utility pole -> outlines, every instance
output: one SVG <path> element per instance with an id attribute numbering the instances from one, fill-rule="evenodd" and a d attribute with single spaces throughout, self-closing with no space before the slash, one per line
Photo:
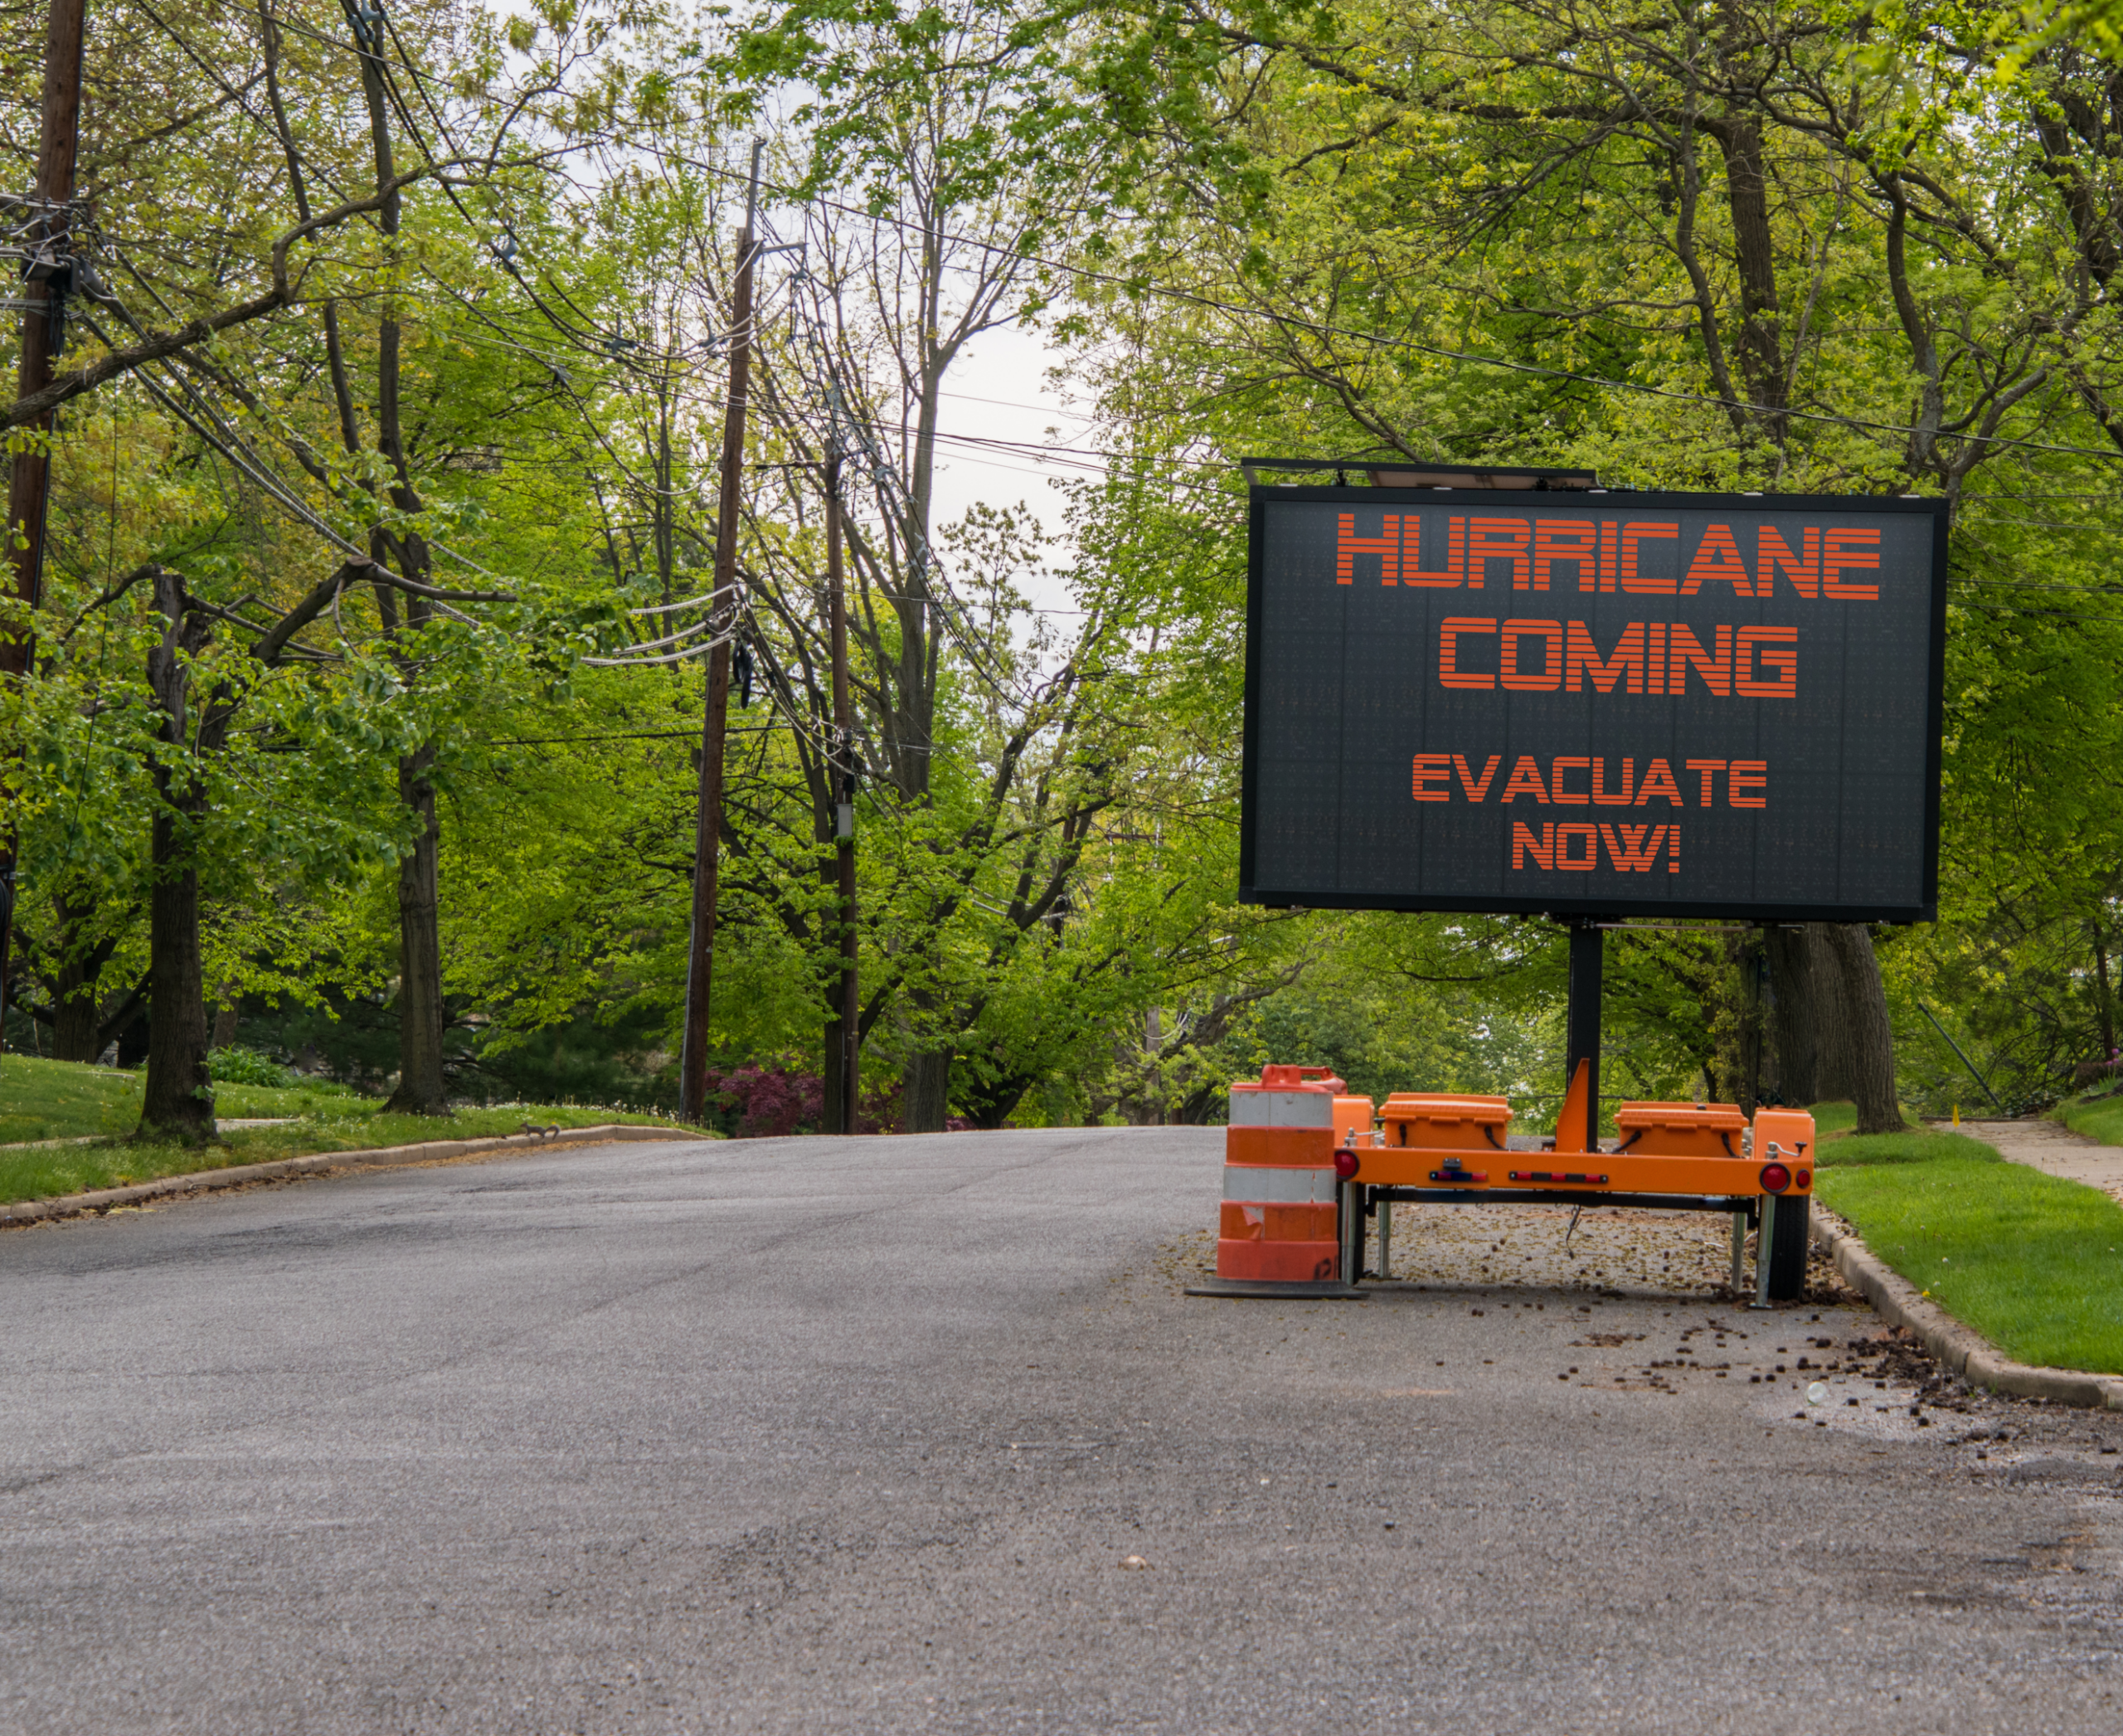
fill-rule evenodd
<path id="1" fill-rule="evenodd" d="M 857 975 L 854 801 L 857 778 L 848 669 L 841 498 L 841 460 L 836 427 L 825 466 L 828 560 L 835 757 L 833 767 L 840 954 L 840 1055 L 831 1058 L 840 1072 L 841 1135 L 853 1135 L 857 1131 L 860 1070 L 859 1000 Z"/>
<path id="2" fill-rule="evenodd" d="M 711 634 L 722 636 L 710 654 L 699 787 L 686 1019 L 681 1063 L 681 1115 L 694 1124 L 705 1121 L 707 1055 L 719 878 L 719 844 L 731 650 L 726 628 L 734 610 L 736 547 L 744 456 L 755 252 L 754 232 L 763 144 L 754 141 L 745 223 L 739 237 L 731 336 L 731 363 L 709 620 Z"/>
<path id="3" fill-rule="evenodd" d="M 18 393 L 25 396 L 48 387 L 63 339 L 61 323 L 72 272 L 66 233 L 75 184 L 86 0 L 50 0 L 41 137 L 36 187 L 24 216 L 28 246 L 22 288 L 22 314 Z M 6 541 L 14 568 L 16 597 L 31 612 L 40 605 L 51 463 L 41 441 L 36 448 L 17 450 L 11 458 Z M 12 824 L 0 835 L 0 1012 L 7 1004 L 17 839 Z M 27 623 L 18 633 L 0 634 L 0 683 L 17 685 L 27 678 L 33 658 L 33 635 Z M 49 411 L 23 427 L 25 434 L 48 436 L 56 424 L 56 413 Z M 21 746 L 12 744 L 8 760 L 18 766 Z"/>

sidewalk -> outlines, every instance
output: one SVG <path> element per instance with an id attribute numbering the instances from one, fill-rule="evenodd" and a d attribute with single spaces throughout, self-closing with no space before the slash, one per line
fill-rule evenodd
<path id="1" fill-rule="evenodd" d="M 2021 1120 L 1964 1120 L 1957 1131 L 1949 1121 L 1930 1123 L 1936 1131 L 1959 1131 L 1989 1145 L 2007 1160 L 2068 1179 L 2093 1185 L 2123 1202 L 2123 1146 L 2104 1145 L 2053 1121 L 2030 1118 Z"/>

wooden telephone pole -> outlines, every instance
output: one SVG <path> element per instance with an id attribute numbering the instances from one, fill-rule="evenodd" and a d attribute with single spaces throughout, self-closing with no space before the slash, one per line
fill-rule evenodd
<path id="1" fill-rule="evenodd" d="M 78 147 L 85 0 L 51 0 L 48 17 L 41 127 L 36 187 L 22 222 L 27 246 L 22 289 L 23 315 L 17 391 L 23 397 L 47 387 L 63 337 L 61 323 L 73 268 L 66 237 Z M 12 455 L 6 537 L 14 569 L 16 597 L 30 611 L 40 605 L 51 465 L 42 443 Z M 7 1004 L 17 839 L 12 824 L 0 835 L 0 1012 Z M 33 635 L 27 624 L 17 632 L 0 634 L 0 683 L 17 685 L 27 678 L 34 655 Z M 56 424 L 56 413 L 49 411 L 24 425 L 26 434 L 48 435 Z M 10 745 L 9 761 L 19 764 L 19 743 Z"/>
<path id="2" fill-rule="evenodd" d="M 827 1061 L 839 1069 L 840 1135 L 854 1135 L 858 1126 L 860 1067 L 859 1003 L 857 952 L 854 800 L 857 778 L 848 669 L 841 494 L 841 464 L 837 429 L 825 467 L 830 631 L 835 753 L 832 772 L 834 783 L 838 900 L 840 924 L 840 1053 Z"/>
<path id="3" fill-rule="evenodd" d="M 762 143 L 754 141 L 745 223 L 739 238 L 731 334 L 731 364 L 709 616 L 711 634 L 724 635 L 710 654 L 699 787 L 686 1018 L 681 1061 L 681 1116 L 691 1123 L 706 1119 L 707 1039 L 719 883 L 719 844 L 731 654 L 727 629 L 734 615 L 736 550 L 744 455 L 755 255 L 755 229 Z"/>

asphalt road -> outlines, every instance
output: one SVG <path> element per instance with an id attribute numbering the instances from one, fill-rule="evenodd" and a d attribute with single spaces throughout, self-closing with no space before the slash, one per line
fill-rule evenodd
<path id="1" fill-rule="evenodd" d="M 2114 1732 L 2123 1726 L 2117 1570 L 2123 1419 L 1991 1403 L 1910 1417 L 1907 1383 L 1852 1373 L 1841 1347 L 1878 1323 L 1832 1305 L 1753 1316 L 1698 1295 L 1562 1257 L 1560 1223 L 1404 1225 L 1395 1265 L 1423 1281 L 1357 1304 L 1186 1300 L 1218 1196 L 1219 1135 L 1145 1131 L 605 1147 L 303 1184 L 0 1234 L 7 1367 L 0 1431 L 0 1730 L 48 1732 L 729 1731 Z M 1838 1363 L 1829 1404 L 1805 1404 L 1798 1354 Z"/>

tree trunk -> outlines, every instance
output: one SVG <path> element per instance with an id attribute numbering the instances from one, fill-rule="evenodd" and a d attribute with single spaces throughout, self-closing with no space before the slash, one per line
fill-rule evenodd
<path id="1" fill-rule="evenodd" d="M 2097 1008 L 2101 1048 L 2101 1058 L 2104 1062 L 2115 1059 L 2116 1052 L 2113 1014 L 2113 1000 L 2105 939 L 2097 930 L 2093 936 L 2093 952 L 2096 964 L 2098 1000 Z"/>
<path id="2" fill-rule="evenodd" d="M 1727 981 L 1737 981 L 1737 1014 L 1734 1028 L 1732 1097 L 1751 1118 L 1759 1106 L 1767 1043 L 1766 1014 L 1763 991 L 1764 965 L 1761 941 L 1751 936 L 1736 944 L 1728 943 L 1732 975 Z"/>
<path id="3" fill-rule="evenodd" d="M 411 853 L 400 863 L 398 890 L 401 939 L 399 997 L 401 1079 L 386 1112 L 443 1116 L 449 1112 L 443 1076 L 443 1026 L 438 912 L 438 818 L 434 789 L 428 776 L 434 757 L 433 746 L 425 746 L 400 761 L 399 780 L 401 800 L 418 817 L 420 829 Z"/>
<path id="4" fill-rule="evenodd" d="M 1861 1131 L 1892 1131 L 1902 1126 L 1896 1090 L 1892 1038 L 1879 970 L 1868 931 L 1861 926 L 1810 923 L 1800 927 L 1774 927 L 1766 933 L 1774 1000 L 1771 1016 L 1780 1089 L 1787 1101 L 1800 1105 L 1849 1098 L 1858 1104 Z"/>
<path id="5" fill-rule="evenodd" d="M 1813 1029 L 1815 1101 L 1838 1101 L 1854 1097 L 1857 1064 L 1851 1011 L 1840 959 L 1829 938 L 1830 924 L 1810 923 L 1804 930 L 1809 965 L 1810 991 L 1805 1011 Z"/>
<path id="6" fill-rule="evenodd" d="M 821 1131 L 836 1134 L 843 1125 L 842 1116 L 844 1083 L 841 1043 L 843 1021 L 835 1018 L 824 1024 L 822 1069 L 823 1088 Z M 853 1131 L 853 1118 L 846 1125 Z"/>
<path id="7" fill-rule="evenodd" d="M 182 834 L 176 818 L 165 813 L 153 821 L 150 946 L 151 1007 L 147 1069 L 140 1135 L 202 1144 L 216 1137 L 212 1092 L 206 1064 L 207 1038 L 199 932 L 199 880 L 189 838 Z"/>
<path id="8" fill-rule="evenodd" d="M 158 802 L 151 834 L 150 956 L 151 1003 L 148 1058 L 139 1135 L 199 1144 L 216 1137 L 212 1092 L 206 1065 L 206 1029 L 200 936 L 197 825 L 205 805 L 204 791 L 187 759 L 189 659 L 204 647 L 206 635 L 198 617 L 186 614 L 183 586 L 176 574 L 159 571 L 154 577 L 154 602 L 164 621 L 163 640 L 148 655 L 148 682 L 163 715 L 160 736 L 164 751 L 153 767 Z"/>
<path id="9" fill-rule="evenodd" d="M 235 1043 L 240 1009 L 237 1000 L 231 996 L 222 1000 L 216 1008 L 212 1024 L 211 1046 L 216 1049 L 226 1048 Z M 224 989 L 225 996 L 229 995 L 229 991 Z"/>
<path id="10" fill-rule="evenodd" d="M 912 1054 L 903 1065 L 901 1077 L 901 1127 L 905 1133 L 943 1132 L 948 1115 L 950 1078 L 955 1050 L 947 1048 Z"/>
<path id="11" fill-rule="evenodd" d="M 60 961 L 52 985 L 54 1057 L 58 1060 L 92 1064 L 103 1049 L 99 1010 L 100 971 L 110 952 L 108 947 L 96 947 L 84 953 L 77 951 L 75 936 L 77 922 L 89 913 L 75 907 L 68 895 L 62 892 L 55 902 L 57 926 L 56 941 Z"/>
<path id="12" fill-rule="evenodd" d="M 1764 935 L 1770 970 L 1770 1029 L 1778 1091 L 1786 1103 L 1802 1106 L 1818 1101 L 1815 1035 L 1812 1019 L 1815 995 L 1808 932 L 1803 926 L 1771 926 Z"/>
<path id="13" fill-rule="evenodd" d="M 401 1030 L 400 1084 L 386 1108 L 395 1112 L 447 1115 L 442 1069 L 443 1012 L 440 975 L 436 810 L 429 771 L 435 756 L 431 743 L 399 761 L 401 799 L 413 810 L 420 828 L 413 851 L 400 865 L 401 975 L 398 997 Z M 425 510 L 410 472 L 401 424 L 401 329 L 395 299 L 386 294 L 378 309 L 376 405 L 378 451 L 389 464 L 391 502 L 398 513 L 414 516 Z M 376 36 L 356 32 L 377 189 L 389 188 L 396 176 L 379 11 L 372 11 Z M 394 562 L 402 576 L 425 582 L 430 576 L 428 547 L 418 531 L 393 532 L 377 524 L 371 531 L 372 555 L 381 562 Z M 415 678 L 396 644 L 399 629 L 397 604 L 386 585 L 377 586 L 379 616 L 409 683 Z M 401 216 L 401 195 L 394 190 L 386 194 L 377 220 L 396 261 Z M 350 393 L 334 370 L 335 392 L 340 406 L 342 437 L 352 450 L 357 444 L 357 421 Z M 406 626 L 417 631 L 431 612 L 424 600 L 409 594 L 406 604 Z"/>
<path id="14" fill-rule="evenodd" d="M 1766 181 L 1764 144 L 1759 123 L 1750 117 L 1735 117 L 1709 124 L 1724 155 L 1743 322 L 1737 343 L 1737 357 L 1743 382 L 1753 402 L 1764 413 L 1766 432 L 1781 445 L 1785 437 L 1785 401 L 1786 394 L 1771 208 Z"/>
<path id="15" fill-rule="evenodd" d="M 1846 1037 L 1850 1094 L 1858 1106 L 1857 1131 L 1862 1134 L 1898 1131 L 1904 1126 L 1897 1091 L 1892 1037 L 1883 981 L 1869 931 L 1862 925 L 1823 925 L 1827 952 L 1834 960 Z"/>
<path id="16" fill-rule="evenodd" d="M 1000 1131 L 1035 1081 L 1031 1075 L 1014 1074 L 1000 1077 L 991 1082 L 978 1087 L 973 1101 L 964 1105 L 966 1112 L 964 1117 L 974 1128 L 984 1131 Z"/>
<path id="17" fill-rule="evenodd" d="M 57 975 L 53 1009 L 54 1058 L 62 1061 L 93 1063 L 101 1049 L 95 984 L 79 960 L 70 960 L 61 965 Z"/>

